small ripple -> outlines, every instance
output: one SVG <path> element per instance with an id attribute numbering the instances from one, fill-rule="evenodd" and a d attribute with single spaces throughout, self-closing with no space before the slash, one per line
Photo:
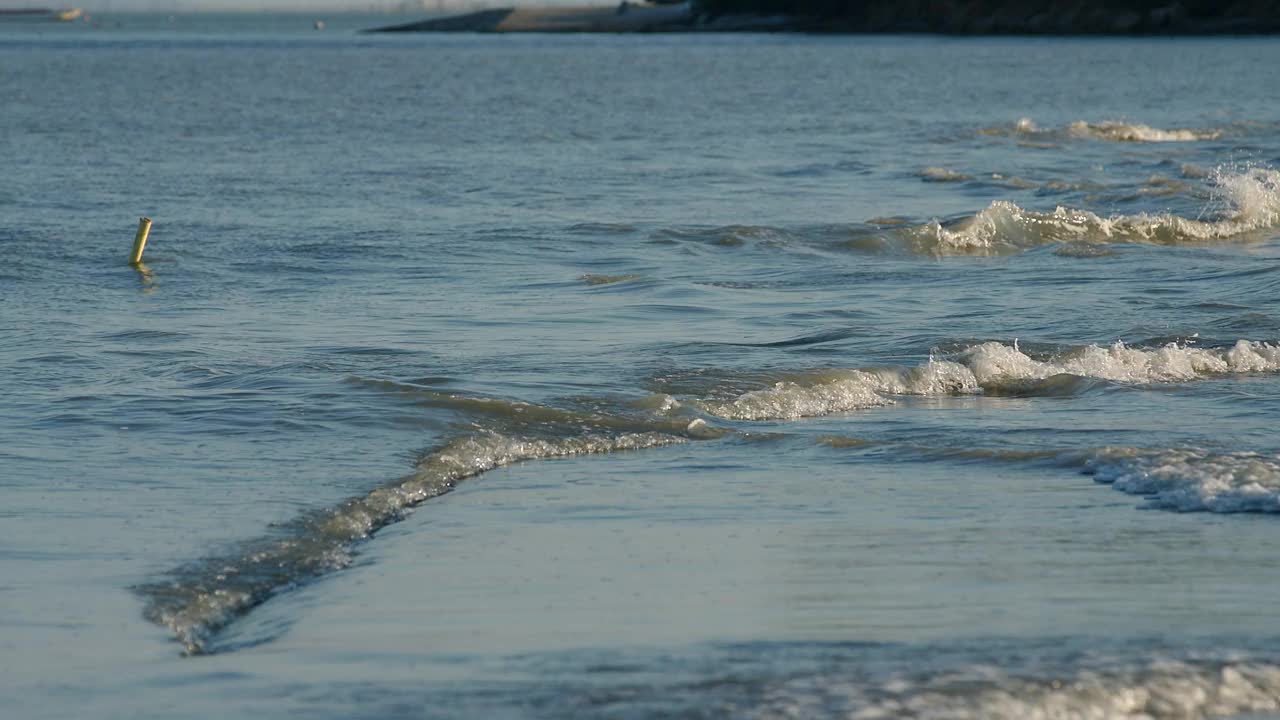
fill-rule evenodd
<path id="1" fill-rule="evenodd" d="M 173 342 L 188 339 L 194 336 L 188 333 L 146 329 L 97 334 L 99 339 L 123 342 Z"/>

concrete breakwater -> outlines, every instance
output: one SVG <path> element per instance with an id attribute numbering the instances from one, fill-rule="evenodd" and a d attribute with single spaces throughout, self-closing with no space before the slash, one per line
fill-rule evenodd
<path id="1" fill-rule="evenodd" d="M 688 3 L 676 6 L 628 3 L 610 6 L 507 7 L 374 29 L 370 32 L 479 32 L 492 33 L 515 32 L 645 32 L 686 31 L 694 29 L 697 17 Z"/>
<path id="2" fill-rule="evenodd" d="M 1259 34 L 1280 32 L 1280 0 L 1238 0 L 1234 2 L 1177 1 L 1166 3 L 1143 0 L 1113 3 L 1086 0 L 866 0 L 862 2 L 812 2 L 786 3 L 769 0 L 713 0 L 675 5 L 627 2 L 606 6 L 508 7 L 373 29 L 369 32 L 604 32 L 794 32 L 881 33 L 1167 35 L 1216 34 Z"/>

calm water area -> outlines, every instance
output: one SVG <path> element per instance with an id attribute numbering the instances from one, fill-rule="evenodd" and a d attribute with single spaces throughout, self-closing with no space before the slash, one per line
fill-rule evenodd
<path id="1" fill-rule="evenodd" d="M 1280 39 L 1099 39 L 773 36 L 369 35 L 355 32 L 404 18 L 295 16 L 105 15 L 85 24 L 0 24 L 0 629 L 0 714 L 13 718 L 1119 718 L 1280 717 L 1277 537 L 1280 527 Z M 126 264 L 139 214 L 155 220 L 143 267 Z"/>

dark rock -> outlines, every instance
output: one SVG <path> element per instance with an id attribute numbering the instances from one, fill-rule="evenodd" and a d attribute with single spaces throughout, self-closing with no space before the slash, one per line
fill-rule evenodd
<path id="1" fill-rule="evenodd" d="M 504 8 L 381 28 L 374 32 L 740 32 L 934 32 L 968 34 L 1237 34 L 1280 33 L 1280 0 L 1164 0 L 1001 0 L 694 0 L 693 7 L 630 1 L 622 13 L 618 5 L 606 4 L 590 7 Z"/>
<path id="2" fill-rule="evenodd" d="M 515 8 L 499 8 L 454 16 L 452 16 L 366 30 L 365 32 L 492 32 L 513 12 Z"/>

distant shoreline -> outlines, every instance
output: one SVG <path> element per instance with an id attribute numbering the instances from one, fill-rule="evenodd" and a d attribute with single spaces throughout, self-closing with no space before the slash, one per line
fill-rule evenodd
<path id="1" fill-rule="evenodd" d="M 852 9 L 826 15 L 812 15 L 727 11 L 754 7 L 769 8 L 770 2 L 722 2 L 671 5 L 628 2 L 611 5 L 543 7 L 505 7 L 369 29 L 365 32 L 572 33 L 737 32 L 864 33 L 926 33 L 960 35 L 1171 35 L 1252 35 L 1280 33 L 1280 0 L 1230 4 L 1225 7 L 1177 2 L 1160 5 L 1139 0 L 1109 5 L 1089 0 L 1018 0 L 968 3 L 946 0 L 936 2 L 869 0 Z"/>

